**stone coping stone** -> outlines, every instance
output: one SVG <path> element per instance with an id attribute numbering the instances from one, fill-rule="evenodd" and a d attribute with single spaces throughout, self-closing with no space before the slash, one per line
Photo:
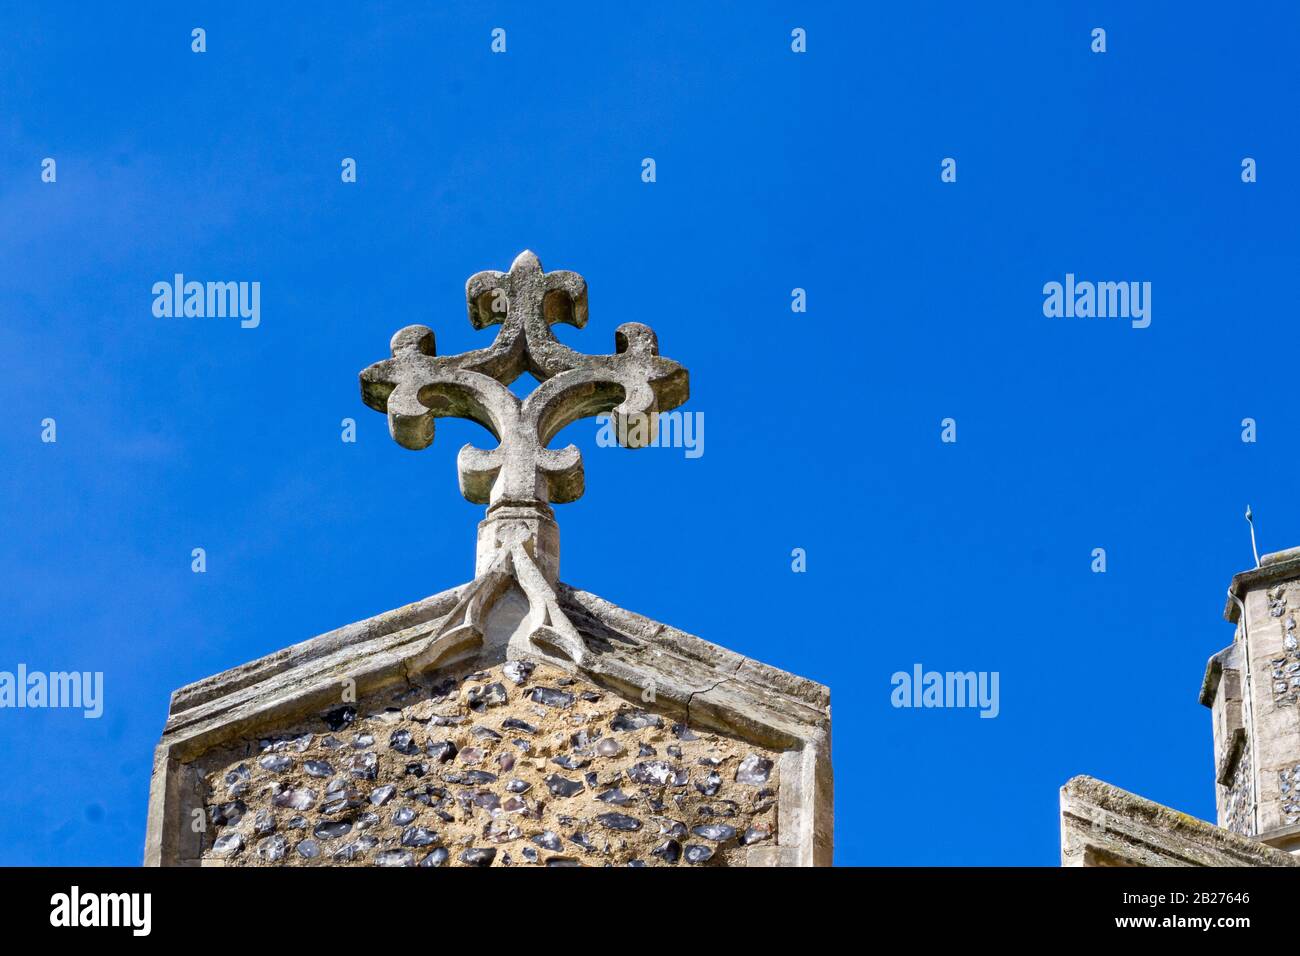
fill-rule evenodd
<path id="1" fill-rule="evenodd" d="M 1300 867 L 1300 860 L 1286 852 L 1154 802 L 1091 777 L 1082 774 L 1071 779 L 1060 791 L 1062 866 L 1217 866 Z"/>

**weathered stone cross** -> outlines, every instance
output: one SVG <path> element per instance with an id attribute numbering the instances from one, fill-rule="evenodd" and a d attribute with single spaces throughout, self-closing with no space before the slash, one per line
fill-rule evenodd
<path id="1" fill-rule="evenodd" d="M 387 414 L 392 437 L 405 448 L 422 449 L 432 443 L 436 417 L 460 417 L 479 422 L 500 442 L 489 451 L 466 444 L 457 459 L 461 492 L 471 501 L 488 505 L 488 516 L 480 527 L 477 574 L 485 573 L 511 540 L 526 539 L 528 550 L 551 582 L 558 571 L 558 534 L 549 504 L 575 501 L 584 491 L 583 461 L 575 445 L 553 450 L 546 446 L 562 428 L 581 418 L 612 411 L 619 441 L 653 443 L 655 415 L 683 404 L 689 393 L 689 373 L 676 362 L 659 356 L 656 334 L 644 324 L 626 323 L 617 328 L 613 355 L 585 355 L 556 341 L 549 326 L 562 322 L 582 329 L 587 319 L 586 282 L 577 272 L 545 272 L 535 255 L 527 250 L 517 257 L 508 273 L 490 271 L 474 274 L 466 284 L 466 299 L 472 326 L 502 325 L 489 347 L 455 355 L 437 356 L 433 331 L 423 325 L 408 326 L 391 338 L 391 358 L 371 365 L 360 376 L 364 403 Z M 526 371 L 540 382 L 523 402 L 507 387 Z M 627 427 L 643 421 L 650 427 Z"/>

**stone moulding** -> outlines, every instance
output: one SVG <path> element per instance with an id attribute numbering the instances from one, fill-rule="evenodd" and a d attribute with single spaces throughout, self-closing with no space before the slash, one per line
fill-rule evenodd
<path id="1" fill-rule="evenodd" d="M 341 683 L 354 680 L 357 698 L 408 683 L 419 674 L 462 662 L 485 664 L 514 659 L 547 661 L 634 703 L 652 686 L 658 710 L 695 728 L 723 733 L 781 752 L 777 845 L 750 848 L 749 866 L 830 865 L 833 845 L 833 785 L 830 756 L 829 689 L 615 606 L 597 596 L 560 583 L 549 591 L 550 619 L 542 623 L 562 639 L 538 640 L 535 600 L 513 566 L 398 609 L 352 624 L 176 690 L 154 761 L 145 854 L 145 865 L 200 865 L 201 837 L 188 826 L 194 810 L 205 806 L 204 784 L 191 764 L 215 748 L 338 705 Z"/>

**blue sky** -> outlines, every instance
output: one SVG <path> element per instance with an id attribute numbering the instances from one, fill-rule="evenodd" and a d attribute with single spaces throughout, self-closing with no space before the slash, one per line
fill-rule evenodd
<path id="1" fill-rule="evenodd" d="M 576 269 L 589 281 L 590 325 L 560 336 L 583 351 L 608 352 L 620 322 L 644 321 L 691 374 L 690 404 L 706 418 L 705 455 L 597 448 L 591 421 L 564 432 L 585 454 L 586 497 L 559 508 L 566 582 L 832 688 L 838 861 L 845 864 L 1054 864 L 1058 858 L 1057 788 L 1081 771 L 1208 819 L 1214 815 L 1209 714 L 1195 700 L 1205 659 L 1232 639 L 1221 613 L 1229 577 L 1252 564 L 1243 506 L 1254 505 L 1263 551 L 1300 544 L 1295 381 L 1296 177 L 1294 5 L 1024 4 L 429 4 L 270 6 L 264 4 L 8 5 L 0 15 L 0 350 L 0 494 L 0 669 L 104 671 L 106 713 L 1 710 L 0 864 L 138 864 L 142 850 L 151 757 L 173 688 L 467 580 L 480 510 L 456 492 L 455 452 L 482 430 L 444 419 L 432 449 L 408 453 L 360 401 L 357 377 L 404 324 L 430 324 L 444 353 L 486 344 L 465 319 L 464 280 L 531 247 L 548 269 Z M 1001 714 L 891 708 L 890 674 L 913 667 L 1000 672 Z M 178 272 L 195 279 L 261 282 L 261 324 L 153 317 L 151 285 Z M 1065 277 L 1152 282 L 1152 323 L 1044 318 L 1042 285 Z M 358 182 L 340 183 L 341 158 L 357 158 Z M 1107 53 L 1089 52 L 1092 28 L 1107 29 Z M 807 29 L 808 53 L 790 52 L 792 28 Z M 1257 159 L 1259 182 L 1241 183 L 1242 158 Z M 958 182 L 940 182 L 942 158 L 958 160 Z M 492 28 L 507 30 L 507 53 L 490 53 Z M 807 289 L 808 312 L 791 313 L 792 288 Z M 1258 442 L 1240 441 L 1242 418 L 1258 420 Z M 193 27 L 207 29 L 207 53 L 190 52 Z M 40 442 L 43 418 L 57 419 L 57 444 Z M 193 547 L 207 549 L 207 573 L 190 572 Z M 943 418 L 957 419 L 957 443 L 939 441 Z M 351 416 L 359 441 L 340 442 L 340 419 Z M 56 158 L 57 182 L 41 182 L 42 158 Z M 641 182 L 642 158 L 656 159 L 657 183 Z M 1090 572 L 1095 547 L 1107 549 L 1107 573 Z M 807 572 L 791 572 L 794 547 L 807 549 Z"/>

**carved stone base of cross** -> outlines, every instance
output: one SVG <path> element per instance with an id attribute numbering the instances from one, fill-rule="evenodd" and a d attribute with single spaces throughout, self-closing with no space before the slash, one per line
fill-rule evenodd
<path id="1" fill-rule="evenodd" d="M 476 577 L 487 572 L 501 553 L 519 540 L 549 585 L 554 586 L 559 576 L 560 540 L 558 524 L 552 515 L 544 513 L 534 505 L 506 506 L 488 511 L 488 516 L 478 524 L 475 570 Z"/>
<path id="2" fill-rule="evenodd" d="M 467 310 L 473 327 L 502 326 L 488 348 L 447 356 L 437 355 L 434 333 L 425 326 L 408 326 L 391 337 L 391 358 L 376 363 L 360 373 L 362 396 L 368 406 L 387 414 L 391 436 L 404 447 L 420 450 L 432 443 L 437 417 L 463 417 L 479 423 L 498 440 L 491 450 L 466 444 L 456 457 L 461 491 L 468 500 L 489 506 L 478 530 L 475 580 L 466 599 L 464 616 L 445 637 L 475 633 L 483 616 L 502 592 L 503 574 L 517 583 L 529 599 L 535 640 L 561 649 L 567 656 L 581 655 L 581 639 L 560 611 L 553 590 L 559 575 L 559 532 L 550 504 L 572 502 L 584 493 L 584 475 L 580 452 L 573 444 L 553 450 L 548 444 L 568 423 L 610 411 L 619 442 L 630 448 L 654 442 L 657 413 L 682 405 L 689 395 L 689 375 L 678 363 L 660 356 L 655 332 L 640 323 L 623 323 L 615 331 L 615 353 L 586 356 L 556 341 L 550 327 L 558 322 L 582 328 L 587 322 L 587 282 L 570 271 L 545 272 L 535 254 L 525 251 L 516 258 L 508 273 L 488 271 L 471 276 L 466 285 Z M 522 402 L 508 386 L 527 371 L 539 386 Z M 629 428 L 631 422 L 650 426 Z"/>

